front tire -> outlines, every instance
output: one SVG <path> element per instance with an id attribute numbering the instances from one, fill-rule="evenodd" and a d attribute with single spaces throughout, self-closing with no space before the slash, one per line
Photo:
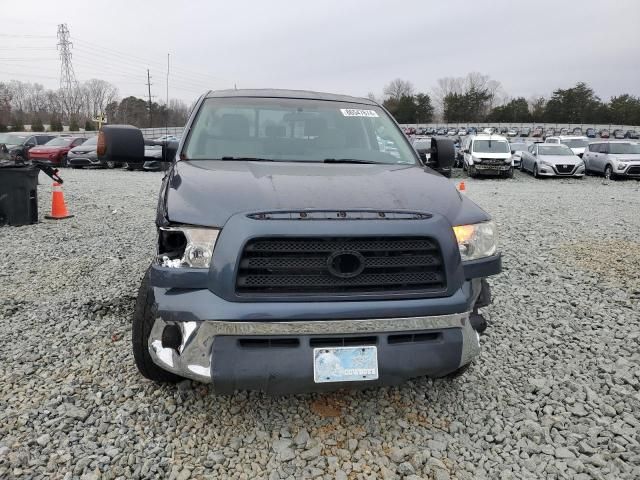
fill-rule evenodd
<path id="1" fill-rule="evenodd" d="M 105 162 L 105 165 L 107 169 L 112 169 L 116 168 L 116 162 L 115 162 L 111 160 Z"/>
<path id="2" fill-rule="evenodd" d="M 154 297 L 153 291 L 149 286 L 149 271 L 148 269 L 142 280 L 139 290 L 133 317 L 132 330 L 132 345 L 135 362 L 138 369 L 145 378 L 158 382 L 176 383 L 184 379 L 175 374 L 162 369 L 154 363 L 149 352 L 148 343 L 148 339 L 155 319 L 153 312 Z"/>
<path id="3" fill-rule="evenodd" d="M 471 165 L 468 168 L 468 176 L 471 178 L 475 178 L 477 175 L 475 166 Z"/>
<path id="4" fill-rule="evenodd" d="M 61 158 L 60 162 L 60 166 L 65 168 L 69 167 L 69 163 L 67 155 L 65 155 Z"/>
<path id="5" fill-rule="evenodd" d="M 607 179 L 616 180 L 617 176 L 614 172 L 613 174 L 613 169 L 611 165 L 608 165 L 605 167 L 604 176 Z"/>

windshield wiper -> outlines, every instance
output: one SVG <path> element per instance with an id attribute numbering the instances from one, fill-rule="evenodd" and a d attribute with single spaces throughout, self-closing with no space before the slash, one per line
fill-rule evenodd
<path id="1" fill-rule="evenodd" d="M 222 160 L 226 160 L 233 161 L 231 160 L 244 161 L 260 161 L 271 162 L 276 160 L 271 159 L 255 157 L 240 157 L 228 156 L 224 156 L 219 159 Z"/>
<path id="2" fill-rule="evenodd" d="M 376 162 L 372 161 L 356 159 L 344 158 L 327 158 L 323 160 L 323 163 L 340 164 L 340 163 L 351 164 L 380 164 L 380 162 Z"/>

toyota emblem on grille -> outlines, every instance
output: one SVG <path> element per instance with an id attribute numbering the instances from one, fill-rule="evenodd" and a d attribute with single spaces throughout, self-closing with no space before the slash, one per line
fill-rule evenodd
<path id="1" fill-rule="evenodd" d="M 330 274 L 339 278 L 352 278 L 362 273 L 365 267 L 365 259 L 362 254 L 356 251 L 335 251 L 327 259 L 327 266 Z"/>

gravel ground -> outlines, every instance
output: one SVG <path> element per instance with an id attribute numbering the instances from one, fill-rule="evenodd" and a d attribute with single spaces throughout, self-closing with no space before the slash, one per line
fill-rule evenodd
<path id="1" fill-rule="evenodd" d="M 491 323 L 480 358 L 464 376 L 454 381 L 419 379 L 397 388 L 273 398 L 254 392 L 215 397 L 207 386 L 186 381 L 176 386 L 159 386 L 141 378 L 134 365 L 130 345 L 130 322 L 138 284 L 153 254 L 156 197 L 161 173 L 85 170 L 64 172 L 66 200 L 75 218 L 25 227 L 0 229 L 0 340 L 0 478 L 240 478 L 356 478 L 509 479 L 513 478 L 640 479 L 640 284 L 637 273 L 640 269 L 640 182 L 631 181 L 603 183 L 601 178 L 538 180 L 519 174 L 512 180 L 466 180 L 467 194 L 493 215 L 500 227 L 505 271 L 493 279 L 494 304 L 484 310 Z M 41 217 L 48 210 L 49 183 L 44 177 L 40 192 Z"/>

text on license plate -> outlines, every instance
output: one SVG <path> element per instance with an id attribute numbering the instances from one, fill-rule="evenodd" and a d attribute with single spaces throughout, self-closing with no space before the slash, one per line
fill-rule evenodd
<path id="1" fill-rule="evenodd" d="M 314 383 L 361 381 L 374 380 L 378 379 L 378 371 L 377 350 L 377 346 L 354 346 L 352 347 L 336 347 L 314 348 L 313 352 L 314 372 Z"/>

